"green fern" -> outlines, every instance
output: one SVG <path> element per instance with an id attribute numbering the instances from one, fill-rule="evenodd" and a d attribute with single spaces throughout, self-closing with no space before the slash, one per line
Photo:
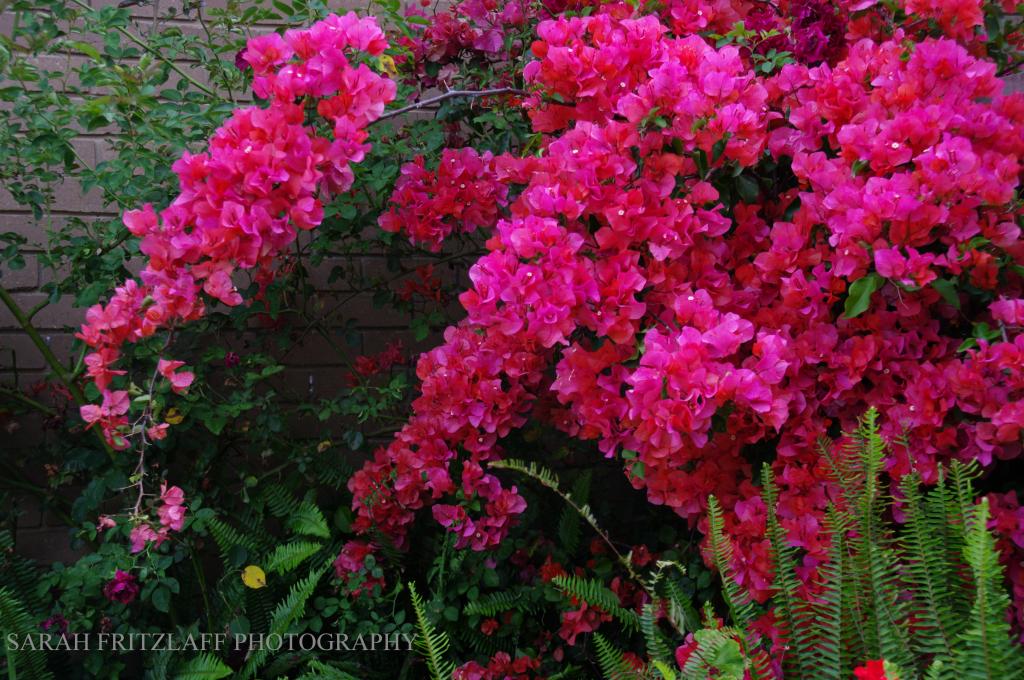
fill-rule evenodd
<path id="1" fill-rule="evenodd" d="M 899 581 L 899 563 L 890 534 L 886 530 L 881 519 L 884 509 L 879 477 L 885 455 L 885 444 L 881 437 L 877 421 L 878 413 L 871 407 L 862 419 L 852 438 L 859 452 L 863 482 L 858 496 L 846 499 L 853 513 L 853 571 L 860 580 L 859 588 L 867 595 L 867 615 L 864 627 L 866 652 L 874 658 L 883 658 L 905 668 L 915 667 L 907 623 L 909 608 L 901 598 L 901 585 Z"/>
<path id="2" fill-rule="evenodd" d="M 293 624 L 302 616 L 305 611 L 306 604 L 312 595 L 319 581 L 326 572 L 325 567 L 311 573 L 305 578 L 298 581 L 293 585 L 288 594 L 275 609 L 272 615 L 269 630 L 270 635 L 285 635 Z M 240 673 L 241 678 L 252 678 L 269 656 L 269 649 L 265 647 L 256 651 L 251 655 Z"/>
<path id="3" fill-rule="evenodd" d="M 966 627 L 957 639 L 954 647 L 953 660 L 956 676 L 962 680 L 1004 680 L 1024 678 L 1024 653 L 1011 639 L 1006 613 L 1010 603 L 1003 585 L 1003 572 L 993 536 L 987 529 L 989 511 L 987 498 L 983 500 L 968 514 L 964 558 L 971 571 L 976 589 L 970 616 Z"/>
<path id="4" fill-rule="evenodd" d="M 915 473 L 904 477 L 900 485 L 904 503 L 906 519 L 901 545 L 901 552 L 906 562 L 902 578 L 913 594 L 913 612 L 916 620 L 912 643 L 917 654 L 951 654 L 953 641 L 962 626 L 963 619 L 957 617 L 954 601 L 958 600 L 954 591 L 957 570 L 945 550 L 945 532 L 935 531 L 933 517 L 929 517 L 929 509 L 941 509 L 944 503 L 928 504 L 920 488 L 920 479 Z"/>
<path id="5" fill-rule="evenodd" d="M 773 601 L 780 631 L 789 651 L 783 659 L 783 671 L 795 677 L 810 677 L 817 641 L 812 608 L 800 597 L 801 583 L 797 576 L 797 563 L 796 550 L 790 545 L 785 531 L 780 524 L 777 515 L 778 491 L 770 465 L 764 464 L 762 472 L 764 502 L 767 510 L 766 525 L 775 577 L 773 583 L 775 594 Z"/>
<path id="6" fill-rule="evenodd" d="M 658 614 L 659 608 L 652 603 L 647 603 L 643 608 L 640 618 L 640 628 L 643 635 L 648 656 L 657 661 L 668 662 L 672 657 L 672 653 L 666 640 L 658 625 Z"/>
<path id="7" fill-rule="evenodd" d="M 597 653 L 598 662 L 601 669 L 604 680 L 636 680 L 637 672 L 625 659 L 623 653 L 614 646 L 600 633 L 594 633 L 593 637 Z"/>
<path id="8" fill-rule="evenodd" d="M 310 501 L 303 501 L 290 515 L 288 523 L 289 528 L 295 533 L 322 538 L 330 538 L 330 531 L 326 519 L 318 507 Z"/>
<path id="9" fill-rule="evenodd" d="M 24 640 L 26 636 L 37 632 L 36 622 L 29 614 L 21 601 L 7 587 L 0 587 L 0 632 L 4 641 L 3 645 L 6 657 L 8 675 L 12 678 L 23 678 L 29 680 L 51 680 L 53 676 L 47 669 L 47 664 L 44 652 L 22 648 L 17 650 L 8 648 L 6 641 L 11 634 L 18 640 Z"/>
<path id="10" fill-rule="evenodd" d="M 265 566 L 267 571 L 282 574 L 292 571 L 309 558 L 315 554 L 323 547 L 321 543 L 302 541 L 279 545 L 266 559 Z"/>
<path id="11" fill-rule="evenodd" d="M 424 602 L 417 592 L 414 583 L 409 582 L 408 586 L 413 607 L 417 620 L 417 626 L 419 633 L 416 639 L 415 644 L 426 661 L 431 680 L 451 680 L 456 667 L 454 663 L 444 658 L 450 646 L 450 642 L 447 635 L 434 627 L 427 616 Z"/>
<path id="12" fill-rule="evenodd" d="M 775 572 L 772 606 L 787 643 L 782 661 L 788 677 L 846 680 L 864 660 L 882 658 L 899 671 L 901 680 L 991 680 L 995 678 L 1024 678 L 1024 655 L 1012 640 L 1005 614 L 1008 604 L 994 539 L 987 529 L 987 504 L 974 505 L 972 483 L 978 468 L 956 463 L 940 474 L 938 486 L 924 494 L 917 476 L 903 478 L 900 489 L 906 524 L 900 529 L 883 520 L 891 499 L 884 493 L 881 473 L 887 449 L 879 433 L 876 413 L 872 408 L 843 447 L 821 446 L 840 493 L 828 511 L 824 529 L 831 543 L 828 561 L 818 567 L 819 587 L 814 603 L 803 602 L 801 584 L 795 577 L 798 558 L 776 516 L 777 489 L 770 469 L 764 469 L 764 495 L 767 511 L 767 531 Z M 743 646 L 749 636 L 742 634 L 753 614 L 730 571 L 731 547 L 724 534 L 721 508 L 713 498 L 709 500 L 710 542 L 715 563 L 724 580 L 723 594 L 733 620 L 741 628 L 735 639 L 741 655 L 756 668 L 756 677 L 767 677 L 762 650 Z M 702 631 L 697 653 L 689 659 L 682 677 L 704 677 L 721 653 L 730 661 L 736 656 L 728 634 Z"/>
<path id="13" fill-rule="evenodd" d="M 195 657 L 188 661 L 174 676 L 175 680 L 218 680 L 232 675 L 233 670 L 215 656 L 207 653 Z"/>
<path id="14" fill-rule="evenodd" d="M 817 634 L 817 644 L 811 659 L 817 677 L 823 680 L 846 680 L 852 676 L 853 662 L 865 659 L 866 652 L 860 644 L 860 636 L 850 635 L 848 631 L 854 630 L 852 610 L 854 595 L 851 590 L 847 516 L 838 512 L 834 507 L 829 509 L 824 528 L 831 541 L 828 561 L 819 567 L 819 576 L 823 582 L 819 603 L 813 609 L 815 626 Z"/>
<path id="15" fill-rule="evenodd" d="M 536 592 L 534 588 L 524 586 L 505 591 L 493 593 L 481 597 L 465 606 L 463 611 L 467 615 L 472 616 L 493 617 L 508 611 L 516 611 L 524 613 L 531 613 L 537 611 L 540 607 L 533 597 Z"/>
<path id="16" fill-rule="evenodd" d="M 623 608 L 617 595 L 597 579 L 588 579 L 571 575 L 566 576 L 556 576 L 551 583 L 566 595 L 575 598 L 601 610 L 617 619 L 629 633 L 639 631 L 639 618 L 634 611 Z"/>
<path id="17" fill-rule="evenodd" d="M 206 526 L 218 547 L 221 558 L 226 568 L 230 570 L 238 564 L 234 554 L 240 549 L 244 549 L 248 555 L 256 554 L 261 551 L 258 542 L 248 534 L 244 534 L 218 518 L 213 518 L 208 521 Z"/>
<path id="18" fill-rule="evenodd" d="M 296 680 L 359 680 L 355 676 L 316 660 L 311 660 L 307 666 L 307 670 Z"/>
<path id="19" fill-rule="evenodd" d="M 744 629 L 751 624 L 756 617 L 755 608 L 748 595 L 744 593 L 736 581 L 732 565 L 733 552 L 731 542 L 724 532 L 724 521 L 720 504 L 714 496 L 708 498 L 709 541 L 715 566 L 722 578 L 723 588 L 722 596 L 725 601 L 734 625 Z"/>

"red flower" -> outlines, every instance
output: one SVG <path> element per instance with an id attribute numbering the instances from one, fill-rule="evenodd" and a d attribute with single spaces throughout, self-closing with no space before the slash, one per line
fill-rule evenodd
<path id="1" fill-rule="evenodd" d="M 114 578 L 106 583 L 103 588 L 103 594 L 109 601 L 125 604 L 130 604 L 138 596 L 140 589 L 139 585 L 134 575 L 119 569 L 116 570 Z"/>

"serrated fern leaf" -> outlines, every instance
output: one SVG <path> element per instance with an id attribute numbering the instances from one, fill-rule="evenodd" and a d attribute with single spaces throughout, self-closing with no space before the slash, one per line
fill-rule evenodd
<path id="1" fill-rule="evenodd" d="M 293 585 L 286 596 L 275 609 L 272 615 L 269 630 L 269 635 L 285 635 L 289 629 L 304 613 L 307 602 L 312 595 L 319 581 L 327 570 L 323 568 L 313 572 Z M 270 649 L 264 647 L 255 651 L 249 658 L 239 675 L 243 678 L 251 678 L 268 658 Z"/>
<path id="2" fill-rule="evenodd" d="M 483 596 L 474 601 L 467 604 L 464 608 L 464 613 L 471 616 L 476 615 L 487 617 L 493 617 L 508 611 L 516 611 L 526 613 L 535 611 L 540 607 L 534 599 L 535 589 L 527 587 L 522 587 L 505 591 L 493 593 Z"/>
<path id="3" fill-rule="evenodd" d="M 709 540 L 715 566 L 719 573 L 723 587 L 722 594 L 728 608 L 733 625 L 744 630 L 757 617 L 752 601 L 737 584 L 732 564 L 733 554 L 731 542 L 724 532 L 724 520 L 720 504 L 714 496 L 708 498 Z"/>
<path id="4" fill-rule="evenodd" d="M 303 501 L 299 506 L 290 516 L 288 520 L 288 526 L 295 533 L 323 538 L 330 538 L 330 531 L 326 519 L 318 507 L 310 501 Z"/>
<path id="5" fill-rule="evenodd" d="M 983 499 L 968 516 L 967 535 L 964 557 L 975 582 L 975 596 L 968 624 L 956 641 L 953 658 L 957 677 L 963 680 L 1018 680 L 1024 676 L 1024 652 L 1011 640 L 1010 627 L 1006 614 L 1010 602 L 1003 585 L 1003 574 L 994 538 L 987 528 L 989 512 L 987 499 Z"/>
<path id="6" fill-rule="evenodd" d="M 797 575 L 797 565 L 796 550 L 789 544 L 788 535 L 779 522 L 777 514 L 778 490 L 771 467 L 766 463 L 762 469 L 763 497 L 767 512 L 766 525 L 769 542 L 769 552 L 774 566 L 773 591 L 773 602 L 780 632 L 790 652 L 785 655 L 783 665 L 784 671 L 796 677 L 809 677 L 817 640 L 817 633 L 812 610 L 800 595 L 802 585 Z"/>
<path id="7" fill-rule="evenodd" d="M 408 586 L 413 607 L 417 622 L 418 635 L 415 641 L 415 645 L 425 660 L 431 680 L 450 680 L 456 668 L 455 664 L 444 657 L 451 645 L 448 636 L 442 631 L 437 630 L 429 620 L 424 602 L 416 590 L 414 583 L 409 582 Z"/>
<path id="8" fill-rule="evenodd" d="M 267 558 L 264 565 L 267 571 L 283 574 L 294 570 L 303 562 L 315 554 L 323 547 L 323 543 L 303 541 L 298 541 L 278 546 Z"/>
<path id="9" fill-rule="evenodd" d="M 944 532 L 942 526 L 935 526 L 920 488 L 920 479 L 916 474 L 904 476 L 900 484 L 906 520 L 902 534 L 901 551 L 905 562 L 901 577 L 913 594 L 913 612 L 914 620 L 912 643 L 918 654 L 952 654 L 952 642 L 962 626 L 962 620 L 957 618 L 953 601 L 956 578 L 956 565 L 951 564 L 944 548 Z"/>
<path id="10" fill-rule="evenodd" d="M 666 640 L 658 624 L 658 607 L 653 603 L 646 603 L 640 617 L 640 628 L 643 635 L 648 656 L 654 660 L 666 662 L 672 658 L 672 653 Z"/>
<path id="11" fill-rule="evenodd" d="M 7 664 L 8 675 L 12 678 L 24 678 L 28 680 L 49 680 L 54 676 L 48 671 L 44 652 L 40 650 L 26 649 L 26 645 L 20 644 L 27 636 L 35 634 L 38 630 L 35 622 L 19 599 L 7 587 L 0 587 L 0 627 Z M 17 650 L 8 647 L 7 642 L 10 635 L 19 641 Z"/>
<path id="12" fill-rule="evenodd" d="M 885 529 L 882 519 L 883 499 L 879 478 L 885 455 L 885 444 L 881 437 L 875 408 L 870 408 L 862 419 L 854 437 L 859 447 L 860 468 L 863 475 L 863 483 L 858 497 L 846 500 L 853 510 L 854 550 L 853 565 L 867 594 L 866 622 L 864 626 L 867 650 L 875 658 L 883 658 L 904 668 L 915 668 L 907 625 L 908 613 L 907 603 L 901 599 L 901 585 L 899 581 L 899 563 L 889 534 Z"/>
<path id="13" fill-rule="evenodd" d="M 571 575 L 566 576 L 558 576 L 552 579 L 552 584 L 566 595 L 575 598 L 603 611 L 617 619 L 629 632 L 636 632 L 639 628 L 639 618 L 635 612 L 622 607 L 617 595 L 600 581 L 595 579 L 588 579 Z"/>
<path id="14" fill-rule="evenodd" d="M 212 654 L 205 653 L 188 660 L 173 678 L 177 680 L 219 680 L 232 675 L 233 670 Z"/>
<path id="15" fill-rule="evenodd" d="M 637 672 L 625 659 L 623 652 L 617 648 L 600 633 L 594 633 L 593 637 L 599 664 L 604 680 L 636 680 Z"/>
<path id="16" fill-rule="evenodd" d="M 213 518 L 207 522 L 207 527 L 218 547 L 221 558 L 227 568 L 232 568 L 232 552 L 241 547 L 251 554 L 259 552 L 259 546 L 256 540 L 250 536 L 242 533 L 218 518 Z"/>

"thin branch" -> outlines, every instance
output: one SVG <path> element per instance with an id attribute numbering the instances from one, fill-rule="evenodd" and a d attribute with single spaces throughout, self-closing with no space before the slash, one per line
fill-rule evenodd
<path id="1" fill-rule="evenodd" d="M 7 398 L 50 417 L 55 417 L 59 414 L 55 410 L 24 394 L 20 391 L 0 384 L 0 398 Z"/>
<path id="2" fill-rule="evenodd" d="M 82 406 L 89 403 L 79 386 L 69 374 L 47 343 L 43 339 L 28 317 L 25 312 L 4 287 L 0 285 L 0 301 L 6 306 L 20 326 L 40 352 L 53 373 L 69 391 L 78 406 Z M 110 457 L 114 458 L 113 450 L 99 431 L 94 429 L 97 437 Z"/>
<path id="3" fill-rule="evenodd" d="M 1001 78 L 1013 74 L 1022 66 L 1024 66 L 1024 58 L 1016 60 L 997 72 L 996 76 Z"/>
<path id="4" fill-rule="evenodd" d="M 375 121 L 369 123 L 372 125 L 378 122 L 424 108 L 452 98 L 462 97 L 475 98 L 507 94 L 528 95 L 525 90 L 509 87 L 504 87 L 485 90 L 451 90 L 442 94 L 422 100 L 407 106 L 385 113 Z"/>
<path id="5" fill-rule="evenodd" d="M 205 93 L 210 96 L 219 98 L 216 92 L 201 83 L 183 70 L 173 61 L 165 56 L 146 42 L 126 29 L 121 27 L 116 27 L 115 30 L 140 47 L 162 61 L 197 89 Z M 76 5 L 87 11 L 92 11 L 95 9 L 81 0 L 70 0 Z"/>

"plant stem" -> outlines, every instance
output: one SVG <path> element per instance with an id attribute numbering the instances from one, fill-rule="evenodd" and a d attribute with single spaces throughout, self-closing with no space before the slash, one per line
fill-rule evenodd
<path id="1" fill-rule="evenodd" d="M 56 411 L 15 389 L 0 385 L 0 396 L 4 396 L 23 405 L 40 412 L 49 417 L 54 417 L 58 415 Z"/>
<path id="2" fill-rule="evenodd" d="M 196 88 L 212 97 L 218 97 L 217 93 L 204 85 L 191 76 L 183 70 L 174 62 L 166 57 L 157 50 L 152 47 L 146 42 L 123 27 L 117 27 L 116 30 L 131 41 L 166 64 L 183 78 Z M 76 5 L 88 11 L 93 11 L 93 8 L 81 0 L 70 0 Z"/>
<path id="3" fill-rule="evenodd" d="M 80 388 L 69 375 L 60 361 L 33 325 L 30 319 L 4 286 L 0 286 L 0 299 L 8 309 L 39 351 L 55 376 L 62 382 L 72 396 L 78 406 L 86 405 L 88 401 Z M 115 458 L 113 451 L 99 430 L 94 430 L 96 436 L 111 459 Z"/>
<path id="4" fill-rule="evenodd" d="M 451 90 L 440 95 L 422 100 L 407 106 L 385 113 L 375 121 L 372 121 L 369 125 L 435 104 L 448 99 L 460 97 L 467 97 L 474 98 L 507 94 L 513 94 L 524 95 L 528 94 L 525 90 L 509 87 L 504 87 L 485 90 Z"/>

